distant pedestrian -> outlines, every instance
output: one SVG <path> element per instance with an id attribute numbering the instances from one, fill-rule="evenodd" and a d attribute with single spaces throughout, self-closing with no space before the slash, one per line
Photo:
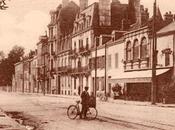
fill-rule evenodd
<path id="1" fill-rule="evenodd" d="M 82 92 L 81 97 L 82 110 L 80 116 L 81 119 L 83 115 L 85 119 L 86 118 L 86 114 L 89 106 L 89 99 L 90 97 L 88 91 L 89 87 L 86 86 L 84 91 Z"/>

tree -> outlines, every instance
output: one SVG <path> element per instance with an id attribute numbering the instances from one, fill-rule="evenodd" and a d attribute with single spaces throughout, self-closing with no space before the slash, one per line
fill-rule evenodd
<path id="1" fill-rule="evenodd" d="M 5 9 L 9 7 L 6 5 L 6 0 L 0 0 L 0 10 L 5 10 Z"/>
<path id="2" fill-rule="evenodd" d="M 9 51 L 8 57 L 2 60 L 0 64 L 0 78 L 1 80 L 0 85 L 12 85 L 12 76 L 13 76 L 15 72 L 15 68 L 14 64 L 15 64 L 20 61 L 24 54 L 24 48 L 20 46 L 14 46 L 10 52 Z"/>
<path id="3" fill-rule="evenodd" d="M 14 64 L 20 61 L 21 57 L 22 58 L 24 54 L 24 48 L 20 46 L 15 45 L 9 53 L 8 56 L 8 58 L 10 61 L 11 62 Z"/>
<path id="4" fill-rule="evenodd" d="M 5 55 L 3 51 L 0 51 L 0 61 L 2 61 L 5 57 Z"/>

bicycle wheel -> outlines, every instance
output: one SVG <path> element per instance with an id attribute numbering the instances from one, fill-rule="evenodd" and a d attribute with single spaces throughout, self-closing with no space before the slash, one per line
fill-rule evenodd
<path id="1" fill-rule="evenodd" d="M 90 107 L 87 112 L 87 115 L 86 115 L 88 119 L 92 119 L 90 120 L 96 119 L 96 118 L 98 114 L 97 110 L 95 109 L 97 108 Z"/>
<path id="2" fill-rule="evenodd" d="M 106 102 L 108 99 L 108 97 L 107 96 L 103 96 L 102 101 Z"/>
<path id="3" fill-rule="evenodd" d="M 67 116 L 71 119 L 75 119 L 78 115 L 78 110 L 76 106 L 74 105 L 72 105 L 68 107 L 67 112 Z"/>

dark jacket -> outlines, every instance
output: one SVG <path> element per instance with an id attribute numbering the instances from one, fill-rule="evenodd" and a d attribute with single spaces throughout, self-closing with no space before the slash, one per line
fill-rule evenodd
<path id="1" fill-rule="evenodd" d="M 81 101 L 82 105 L 88 105 L 89 103 L 89 99 L 90 97 L 88 92 L 87 91 L 83 91 L 81 95 L 81 97 L 82 103 Z"/>

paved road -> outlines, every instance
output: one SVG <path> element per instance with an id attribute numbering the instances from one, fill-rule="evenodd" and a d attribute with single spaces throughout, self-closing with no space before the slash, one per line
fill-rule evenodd
<path id="1" fill-rule="evenodd" d="M 31 95 L 27 95 L 11 93 L 6 93 L 0 92 L 0 108 L 7 112 L 22 112 L 25 116 L 25 118 L 34 123 L 37 123 L 38 130 L 175 130 L 175 125 L 170 123 L 170 124 L 159 122 L 152 120 L 145 115 L 145 119 L 140 117 L 140 115 L 134 116 L 133 110 L 139 112 L 145 113 L 147 116 L 147 110 L 153 110 L 149 108 L 142 106 L 129 107 L 126 105 L 117 105 L 117 107 L 104 103 L 100 103 L 98 106 L 99 113 L 99 117 L 95 120 L 91 121 L 77 119 L 73 120 L 68 119 L 66 113 L 66 109 L 69 105 L 73 103 L 73 99 L 69 99 L 54 97 Z M 172 114 L 171 112 L 175 113 L 175 109 L 168 109 L 168 113 Z M 121 111 L 117 110 L 118 113 L 113 113 L 116 108 L 122 109 Z M 175 120 L 172 117 L 171 120 Z M 161 109 L 163 108 L 158 108 Z"/>

